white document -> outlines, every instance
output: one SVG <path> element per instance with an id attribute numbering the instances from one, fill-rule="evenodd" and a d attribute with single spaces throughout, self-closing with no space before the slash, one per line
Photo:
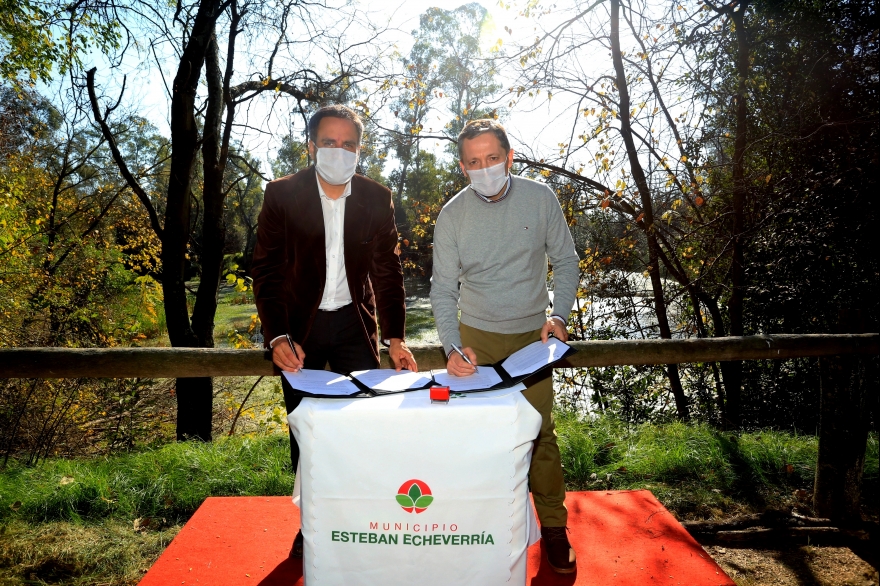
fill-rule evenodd
<path id="1" fill-rule="evenodd" d="M 403 368 L 399 373 L 393 369 L 373 369 L 368 370 L 352 372 L 351 376 L 372 389 L 379 391 L 405 391 L 411 389 L 417 389 L 427 386 L 431 381 L 430 373 L 413 372 Z"/>
<path id="2" fill-rule="evenodd" d="M 479 366 L 476 373 L 465 377 L 459 377 L 447 373 L 446 369 L 433 371 L 435 382 L 441 386 L 448 386 L 451 391 L 468 391 L 489 389 L 503 380 L 492 366 Z"/>
<path id="3" fill-rule="evenodd" d="M 539 340 L 521 349 L 508 357 L 501 365 L 510 376 L 514 377 L 535 372 L 545 366 L 558 360 L 567 352 L 570 347 L 560 340 L 550 337 L 546 343 Z"/>
<path id="4" fill-rule="evenodd" d="M 360 392 L 359 388 L 346 376 L 328 371 L 303 369 L 296 373 L 282 372 L 285 378 L 295 390 L 318 395 L 329 395 L 348 396 Z"/>

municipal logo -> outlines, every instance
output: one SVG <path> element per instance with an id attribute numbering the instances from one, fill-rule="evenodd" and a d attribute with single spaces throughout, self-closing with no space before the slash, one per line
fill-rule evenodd
<path id="1" fill-rule="evenodd" d="M 406 481 L 400 487 L 396 499 L 399 505 L 408 513 L 423 513 L 434 500 L 430 487 L 421 480 L 412 479 Z"/>

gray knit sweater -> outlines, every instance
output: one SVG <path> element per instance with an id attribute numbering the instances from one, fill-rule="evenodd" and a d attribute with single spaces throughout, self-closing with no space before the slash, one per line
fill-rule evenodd
<path id="1" fill-rule="evenodd" d="M 439 213 L 434 234 L 433 270 L 430 297 L 440 340 L 448 354 L 453 344 L 461 345 L 458 312 L 460 308 L 462 323 L 485 331 L 500 333 L 520 333 L 538 329 L 545 323 L 549 297 L 546 285 L 548 256 L 553 268 L 554 294 L 554 313 L 567 318 L 575 300 L 579 276 L 579 261 L 567 223 L 553 191 L 545 185 L 522 177 L 513 176 L 510 191 L 505 199 L 496 203 L 486 203 L 468 187 L 452 198 Z"/>

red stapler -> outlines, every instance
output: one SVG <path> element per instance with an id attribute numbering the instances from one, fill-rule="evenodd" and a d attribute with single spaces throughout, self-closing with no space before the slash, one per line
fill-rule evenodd
<path id="1" fill-rule="evenodd" d="M 450 398 L 450 390 L 448 386 L 440 387 L 442 386 L 436 386 L 429 389 L 429 394 L 431 402 L 433 403 L 437 402 L 448 403 Z"/>

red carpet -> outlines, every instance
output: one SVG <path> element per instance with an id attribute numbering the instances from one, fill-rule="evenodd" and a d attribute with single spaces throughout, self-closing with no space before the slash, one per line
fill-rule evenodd
<path id="1" fill-rule="evenodd" d="M 540 541 L 529 549 L 529 586 L 638 586 L 656 584 L 667 586 L 735 586 L 733 582 L 648 490 L 636 491 L 569 492 L 566 501 L 569 511 L 570 538 L 578 554 L 578 571 L 575 575 L 562 576 L 554 574 L 542 557 Z M 249 584 L 264 586 L 302 586 L 302 563 L 288 560 L 287 555 L 299 525 L 299 512 L 288 497 L 213 497 L 206 500 L 141 581 L 140 586 L 194 585 L 227 586 Z"/>

